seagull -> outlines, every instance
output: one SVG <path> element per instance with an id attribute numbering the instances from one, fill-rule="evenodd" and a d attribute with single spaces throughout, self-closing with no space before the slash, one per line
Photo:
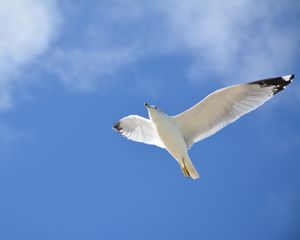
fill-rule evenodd
<path id="1" fill-rule="evenodd" d="M 148 111 L 149 119 L 136 115 L 130 115 L 123 118 L 113 125 L 113 129 L 130 140 L 147 144 L 154 145 L 167 150 L 178 162 L 185 177 L 196 179 L 200 177 L 188 154 L 188 150 L 193 144 L 206 138 L 214 134 L 226 126 L 240 118 L 242 116 L 257 108 L 269 100 L 276 94 L 284 89 L 294 78 L 294 74 L 290 75 L 265 79 L 231 86 L 220 89 L 210 94 L 197 104 L 185 111 L 175 116 L 170 116 L 165 113 L 155 106 L 144 103 Z"/>

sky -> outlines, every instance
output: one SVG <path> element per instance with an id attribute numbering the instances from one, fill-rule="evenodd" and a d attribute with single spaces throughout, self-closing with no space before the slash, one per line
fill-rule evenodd
<path id="1" fill-rule="evenodd" d="M 13 0 L 0 1 L 0 239 L 50 239 L 91 239 L 250 239 L 295 240 L 300 238 L 300 124 L 300 83 L 298 78 L 300 61 L 300 2 L 295 0 L 245 0 L 237 1 L 171 0 L 159 1 L 117 0 L 87 1 Z M 284 75 L 295 73 L 295 81 L 264 105 L 211 137 L 193 146 L 189 155 L 202 177 L 196 181 L 184 178 L 176 161 L 164 150 L 157 147 L 129 141 L 112 130 L 112 125 L 125 115 L 136 114 L 147 117 L 144 101 L 156 105 L 168 114 L 175 115 L 190 107 L 215 90 L 233 84 Z"/>

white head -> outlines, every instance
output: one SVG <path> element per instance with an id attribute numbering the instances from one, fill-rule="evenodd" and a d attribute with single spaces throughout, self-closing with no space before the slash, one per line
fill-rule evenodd
<path id="1" fill-rule="evenodd" d="M 156 122 L 160 120 L 167 115 L 163 113 L 158 107 L 151 105 L 149 105 L 149 104 L 145 102 L 144 104 L 148 111 L 149 118 L 150 118 L 152 122 Z"/>

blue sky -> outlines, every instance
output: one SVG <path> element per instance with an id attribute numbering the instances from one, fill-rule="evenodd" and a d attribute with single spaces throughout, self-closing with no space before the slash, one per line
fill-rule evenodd
<path id="1" fill-rule="evenodd" d="M 88 1 L 27 1 L 1 1 L 0 6 L 0 222 L 0 239 L 188 239 L 299 239 L 300 187 L 300 116 L 299 51 L 300 35 L 299 28 L 300 4 L 296 1 L 215 1 L 172 1 Z M 143 101 L 155 104 L 172 116 L 191 106 L 213 91 L 230 84 L 289 74 L 294 72 L 297 78 L 290 86 L 265 105 L 192 148 L 189 155 L 202 176 L 198 181 L 192 181 L 184 178 L 176 161 L 165 151 L 155 147 L 128 141 L 110 129 L 114 122 L 129 114 L 147 115 Z"/>

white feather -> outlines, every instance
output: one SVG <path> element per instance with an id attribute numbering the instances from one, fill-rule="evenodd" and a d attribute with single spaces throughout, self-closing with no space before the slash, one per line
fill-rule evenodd
<path id="1" fill-rule="evenodd" d="M 114 129 L 127 138 L 131 140 L 157 146 L 163 148 L 165 148 L 162 142 L 155 131 L 154 130 L 152 123 L 150 120 L 137 115 L 131 115 L 121 119 L 118 123 L 114 125 Z"/>
<path id="2" fill-rule="evenodd" d="M 215 91 L 193 107 L 178 115 L 173 117 L 176 124 L 182 133 L 186 142 L 188 148 L 190 148 L 194 143 L 210 136 L 236 120 L 243 115 L 259 107 L 273 96 L 273 87 L 262 87 L 257 84 L 249 85 L 251 84 L 240 84 Z"/>

